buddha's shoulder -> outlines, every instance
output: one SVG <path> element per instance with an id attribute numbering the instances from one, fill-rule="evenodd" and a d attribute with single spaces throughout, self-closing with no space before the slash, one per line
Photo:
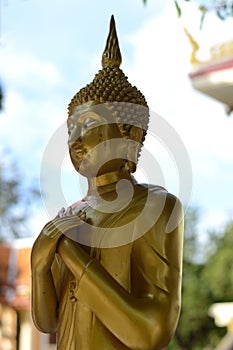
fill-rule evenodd
<path id="1" fill-rule="evenodd" d="M 174 202 L 178 200 L 179 202 L 179 199 L 173 194 L 169 192 L 168 192 L 166 188 L 159 185 L 149 184 L 140 183 L 140 184 L 135 185 L 136 191 L 141 192 L 145 195 L 153 196 L 155 198 L 161 197 L 165 197 L 169 202 Z"/>
<path id="2" fill-rule="evenodd" d="M 177 197 L 173 194 L 169 192 L 163 187 L 158 185 L 148 184 L 138 184 L 137 187 L 136 192 L 138 192 L 138 196 L 140 196 L 144 198 L 148 198 L 146 200 L 148 206 L 153 206 L 161 208 L 162 205 L 162 207 L 172 211 L 175 207 L 177 211 L 182 211 L 182 206 L 181 202 L 178 197 Z"/>
<path id="3" fill-rule="evenodd" d="M 159 185 L 150 184 L 144 183 L 137 183 L 135 186 L 136 191 L 141 191 L 145 193 L 145 194 L 149 192 L 157 195 L 163 193 L 168 193 L 168 191 L 163 187 Z"/>

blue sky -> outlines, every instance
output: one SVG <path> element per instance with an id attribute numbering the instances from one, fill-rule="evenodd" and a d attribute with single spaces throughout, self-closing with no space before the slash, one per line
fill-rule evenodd
<path id="1" fill-rule="evenodd" d="M 233 117 L 226 118 L 223 105 L 193 90 L 188 75 L 192 68 L 189 62 L 191 48 L 183 30 L 183 24 L 194 35 L 201 47 L 199 59 L 207 60 L 210 46 L 233 38 L 233 19 L 223 22 L 212 16 L 207 17 L 202 31 L 199 30 L 200 15 L 196 9 L 195 4 L 182 2 L 183 16 L 179 20 L 172 0 L 162 1 L 148 0 L 148 4 L 145 8 L 140 0 L 120 0 L 116 1 L 78 0 L 57 1 L 33 0 L 4 0 L 1 6 L 2 25 L 1 32 L 0 76 L 5 90 L 6 98 L 3 111 L 0 116 L 1 154 L 9 148 L 19 163 L 26 177 L 40 179 L 40 170 L 44 152 L 54 133 L 66 121 L 66 108 L 69 101 L 76 92 L 93 79 L 94 75 L 101 67 L 101 57 L 108 31 L 110 15 L 114 13 L 123 59 L 122 68 L 132 84 L 136 85 L 144 94 L 152 111 L 162 116 L 176 131 L 183 142 L 191 160 L 193 176 L 192 195 L 190 204 L 200 207 L 202 211 L 201 220 L 202 230 L 212 227 L 216 227 L 232 217 L 233 211 L 232 195 L 233 171 Z M 80 187 L 85 186 L 82 179 L 77 187 L 77 177 L 70 164 L 67 153 L 63 163 L 62 178 L 62 188 L 67 205 L 80 198 Z M 174 165 L 167 154 L 160 155 L 157 144 L 157 157 L 164 171 L 168 190 L 178 195 Z M 47 220 L 42 202 L 38 208 L 38 213 L 32 220 L 32 229 L 38 232 Z M 44 188 L 50 188 L 48 196 L 56 192 L 50 181 Z M 59 209 L 64 204 L 53 198 L 54 208 Z M 61 147 L 66 150 L 65 132 Z M 159 181 L 155 174 L 153 181 Z"/>

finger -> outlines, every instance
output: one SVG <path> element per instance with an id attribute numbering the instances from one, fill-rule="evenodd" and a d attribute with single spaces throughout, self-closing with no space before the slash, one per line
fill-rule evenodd
<path id="1" fill-rule="evenodd" d="M 61 222 L 59 222 L 58 226 L 57 224 L 57 228 L 58 230 L 63 232 L 63 233 L 73 228 L 77 228 L 83 224 L 83 222 L 79 219 L 80 220 L 74 219 L 76 220 L 69 220 Z"/>
<path id="2" fill-rule="evenodd" d="M 60 236 L 62 233 L 60 229 L 59 228 L 58 224 L 57 224 L 61 218 L 57 217 L 56 218 L 49 222 L 45 225 L 42 231 L 45 235 L 52 238 L 57 235 Z"/>
<path id="3" fill-rule="evenodd" d="M 63 217 L 65 215 L 65 211 L 66 212 L 64 207 L 63 207 L 59 210 L 58 215 L 58 217 Z"/>
<path id="4" fill-rule="evenodd" d="M 67 215 L 73 215 L 73 211 L 71 206 L 70 205 L 67 209 Z"/>
<path id="5" fill-rule="evenodd" d="M 49 226 L 44 228 L 43 230 L 43 234 L 50 238 L 54 238 L 55 237 L 59 238 L 63 233 L 59 228 L 53 225 L 51 227 L 51 225 Z"/>
<path id="6" fill-rule="evenodd" d="M 58 238 L 64 233 L 71 229 L 79 226 L 84 223 L 80 219 L 80 218 L 75 215 L 71 215 L 69 216 L 57 217 L 51 221 L 46 224 L 42 231 L 47 236 L 51 238 L 57 237 Z"/>
<path id="7" fill-rule="evenodd" d="M 74 215 L 70 216 L 65 216 L 65 217 L 54 220 L 53 220 L 51 229 L 54 225 L 58 230 L 62 231 L 66 230 L 70 228 L 75 228 L 73 227 L 79 226 L 83 224 L 83 221 L 78 217 Z"/>

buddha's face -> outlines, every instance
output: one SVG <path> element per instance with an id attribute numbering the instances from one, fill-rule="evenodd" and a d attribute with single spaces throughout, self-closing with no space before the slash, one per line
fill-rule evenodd
<path id="1" fill-rule="evenodd" d="M 68 125 L 69 137 L 68 141 L 70 156 L 75 169 L 81 174 L 87 177 L 95 177 L 107 172 L 116 171 L 126 165 L 128 146 L 122 136 L 117 124 L 112 116 L 110 111 L 106 109 L 104 105 L 96 105 L 92 102 L 88 102 L 81 106 L 75 107 L 72 113 L 68 119 Z"/>

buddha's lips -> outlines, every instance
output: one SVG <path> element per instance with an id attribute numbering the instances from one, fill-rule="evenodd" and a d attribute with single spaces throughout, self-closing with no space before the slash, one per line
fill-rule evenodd
<path id="1" fill-rule="evenodd" d="M 83 144 L 83 143 L 78 142 L 74 142 L 69 144 L 70 151 L 72 151 L 72 153 L 75 153 L 79 155 L 83 155 L 83 154 L 87 153 L 87 149 Z"/>

